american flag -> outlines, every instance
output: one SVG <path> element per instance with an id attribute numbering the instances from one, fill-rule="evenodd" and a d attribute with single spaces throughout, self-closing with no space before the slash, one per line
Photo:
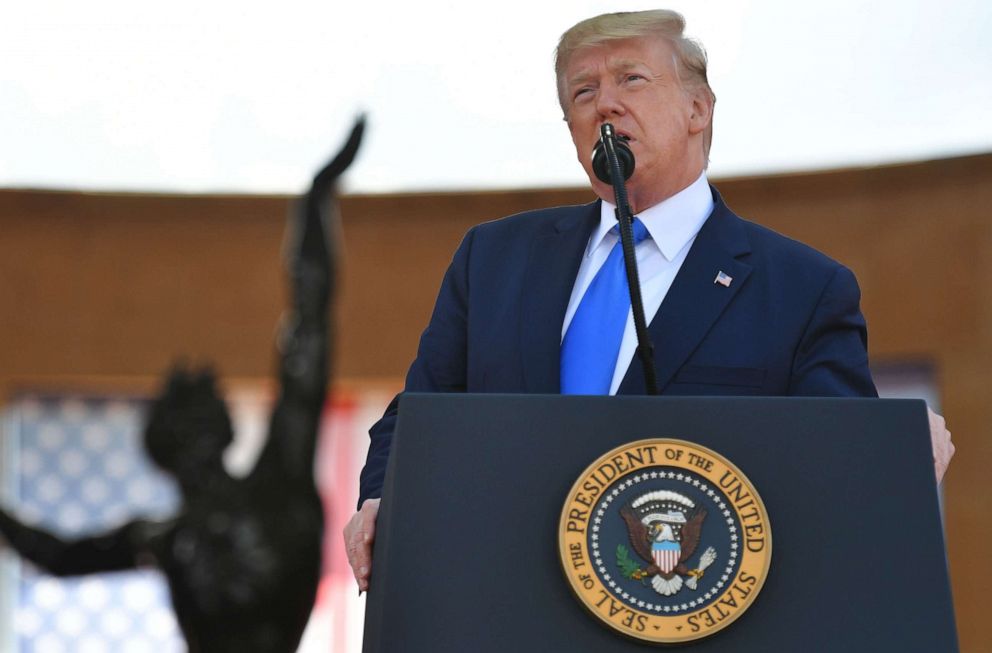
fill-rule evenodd
<path id="1" fill-rule="evenodd" d="M 171 480 L 153 467 L 144 454 L 140 440 L 144 401 L 79 398 L 24 397 L 9 405 L 4 414 L 4 503 L 24 521 L 70 538 L 106 530 L 137 516 L 167 516 L 178 503 L 178 494 Z M 7 563 L 2 583 L 3 602 L 13 608 L 0 618 L 0 649 L 22 653 L 147 651 L 151 653 L 179 653 L 186 648 L 176 623 L 163 577 L 155 570 L 114 573 L 62 579 L 50 576 L 27 563 Z"/>
<path id="2" fill-rule="evenodd" d="M 714 280 L 714 283 L 719 284 L 725 287 L 730 287 L 733 278 L 728 275 L 722 271 L 719 271 Z"/>

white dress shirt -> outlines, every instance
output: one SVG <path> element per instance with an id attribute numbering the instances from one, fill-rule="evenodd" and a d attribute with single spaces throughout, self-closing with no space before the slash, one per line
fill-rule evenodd
<path id="1" fill-rule="evenodd" d="M 637 214 L 647 229 L 649 237 L 635 247 L 641 290 L 646 319 L 649 324 L 660 307 L 696 236 L 713 209 L 712 195 L 704 172 L 694 183 L 668 199 Z M 620 237 L 609 232 L 617 223 L 614 204 L 602 201 L 600 224 L 591 236 L 576 277 L 562 327 L 563 338 L 585 292 Z M 609 394 L 615 395 L 635 353 L 637 342 L 632 313 L 629 311 Z"/>

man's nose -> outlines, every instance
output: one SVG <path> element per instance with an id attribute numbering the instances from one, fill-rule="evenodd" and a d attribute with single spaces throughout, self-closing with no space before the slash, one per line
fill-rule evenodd
<path id="1" fill-rule="evenodd" d="M 609 84 L 605 84 L 600 87 L 597 96 L 597 110 L 600 116 L 605 117 L 620 115 L 625 114 L 625 109 L 618 88 Z"/>

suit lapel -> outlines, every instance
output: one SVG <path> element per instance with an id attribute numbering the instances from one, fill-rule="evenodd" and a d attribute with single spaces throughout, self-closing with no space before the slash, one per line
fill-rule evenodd
<path id="1" fill-rule="evenodd" d="M 703 226 L 664 300 L 649 327 L 650 336 L 655 348 L 654 359 L 658 377 L 658 390 L 663 391 L 678 370 L 693 352 L 734 297 L 744 285 L 753 267 L 739 259 L 751 251 L 741 220 L 728 209 L 714 188 L 714 210 Z M 646 392 L 641 361 L 635 356 L 619 388 L 618 394 L 642 394 Z M 732 278 L 729 288 L 714 282 L 721 270 Z"/>
<path id="2" fill-rule="evenodd" d="M 600 202 L 575 207 L 554 223 L 553 228 L 532 242 L 521 298 L 520 331 L 521 352 L 526 392 L 554 394 L 560 392 L 560 355 L 561 329 L 576 275 L 590 235 L 600 217 Z"/>

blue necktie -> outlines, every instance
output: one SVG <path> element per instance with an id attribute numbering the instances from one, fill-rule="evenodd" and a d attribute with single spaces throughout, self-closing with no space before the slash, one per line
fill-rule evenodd
<path id="1" fill-rule="evenodd" d="M 601 395 L 609 393 L 630 306 L 628 285 L 621 242 L 618 240 L 586 291 L 572 319 L 561 345 L 560 372 L 561 394 L 573 394 Z M 635 218 L 633 223 L 634 241 L 639 244 L 649 235 L 641 220 Z M 620 228 L 617 224 L 610 232 L 617 233 Z"/>

